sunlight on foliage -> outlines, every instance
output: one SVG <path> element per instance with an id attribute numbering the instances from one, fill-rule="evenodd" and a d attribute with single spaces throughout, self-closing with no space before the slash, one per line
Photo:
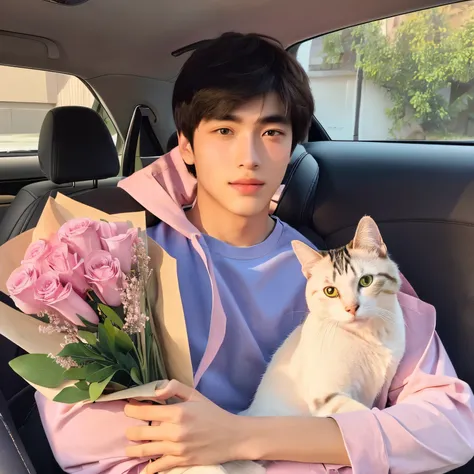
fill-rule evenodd
<path id="1" fill-rule="evenodd" d="M 470 9 L 471 14 L 465 21 L 462 27 L 454 26 L 450 20 L 449 7 L 442 7 L 402 16 L 402 20 L 389 35 L 385 33 L 386 25 L 385 21 L 372 22 L 327 35 L 323 41 L 324 61 L 328 64 L 339 64 L 345 54 L 351 57 L 355 68 L 361 68 L 365 79 L 373 82 L 386 90 L 393 104 L 392 108 L 386 111 L 388 116 L 393 120 L 393 132 L 409 122 L 411 116 L 418 120 L 426 131 L 447 132 L 450 124 L 461 112 L 467 110 L 469 101 L 473 99 L 474 67 L 474 9 Z M 465 92 L 450 103 L 448 90 L 455 83 L 469 84 Z"/>

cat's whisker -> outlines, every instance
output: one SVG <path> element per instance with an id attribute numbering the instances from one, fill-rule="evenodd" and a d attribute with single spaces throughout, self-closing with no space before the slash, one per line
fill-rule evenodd
<path id="1" fill-rule="evenodd" d="M 331 346 L 334 341 L 337 331 L 338 326 L 338 322 L 336 321 L 331 321 L 327 328 L 326 332 L 329 332 L 328 338 L 328 340 L 330 336 L 332 336 L 331 341 L 330 339 Z"/>
<path id="2" fill-rule="evenodd" d="M 393 312 L 390 311 L 383 308 L 378 308 L 378 310 L 377 314 L 380 319 L 384 319 L 383 320 L 388 322 L 393 320 L 394 316 Z"/>
<path id="3" fill-rule="evenodd" d="M 333 342 L 335 338 L 339 327 L 339 322 L 337 321 L 335 321 L 333 325 L 333 332 L 332 330 L 333 338 Z"/>
<path id="4" fill-rule="evenodd" d="M 332 345 L 335 337 L 336 332 L 335 327 L 335 321 L 328 320 L 326 325 L 324 325 L 324 332 L 322 337 L 318 338 L 319 345 L 319 349 L 322 357 L 324 355 L 327 344 Z"/>

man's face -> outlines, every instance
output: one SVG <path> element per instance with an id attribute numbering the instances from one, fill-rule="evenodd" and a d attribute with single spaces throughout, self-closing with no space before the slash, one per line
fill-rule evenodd
<path id="1" fill-rule="evenodd" d="M 280 185 L 289 162 L 291 153 L 292 137 L 291 125 L 285 117 L 284 108 L 276 94 L 269 94 L 263 98 L 253 100 L 234 110 L 229 116 L 216 119 L 201 121 L 194 134 L 193 147 L 181 134 L 179 138 L 180 151 L 185 162 L 196 167 L 198 186 L 198 202 L 200 206 L 217 205 L 235 215 L 249 217 L 267 213 L 272 196 Z"/>

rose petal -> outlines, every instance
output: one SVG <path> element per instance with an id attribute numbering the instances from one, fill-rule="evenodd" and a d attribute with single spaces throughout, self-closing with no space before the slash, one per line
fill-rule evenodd
<path id="1" fill-rule="evenodd" d="M 61 242 L 67 243 L 72 253 L 77 253 L 80 257 L 84 258 L 93 251 L 102 249 L 98 233 L 99 223 L 86 218 L 78 218 L 67 221 L 58 231 L 58 237 Z"/>
<path id="2" fill-rule="evenodd" d="M 29 263 L 21 266 L 14 270 L 9 277 L 6 283 L 8 293 L 18 308 L 26 314 L 37 314 L 44 310 L 45 308 L 44 304 L 36 300 L 34 294 L 34 290 L 36 282 L 39 276 L 38 270 L 34 264 Z"/>
<path id="3" fill-rule="evenodd" d="M 120 267 L 120 263 L 118 259 L 113 257 L 109 252 L 102 250 L 96 250 L 86 257 L 84 264 L 85 278 L 94 290 L 101 301 L 110 306 L 119 306 L 121 302 L 122 280 L 123 274 Z"/>
<path id="4" fill-rule="evenodd" d="M 118 235 L 113 237 L 101 239 L 103 246 L 111 255 L 119 260 L 122 272 L 128 274 L 131 270 L 133 249 L 133 245 L 137 239 L 138 233 L 137 228 L 129 228 L 125 234 Z"/>
<path id="5" fill-rule="evenodd" d="M 49 303 L 49 306 L 57 311 L 72 323 L 78 326 L 82 326 L 84 325 L 77 315 L 79 315 L 91 323 L 98 324 L 99 320 L 98 316 L 84 299 L 83 299 L 73 290 L 72 285 L 69 283 L 64 286 L 63 290 L 54 301 Z"/>
<path id="6" fill-rule="evenodd" d="M 41 239 L 30 244 L 27 249 L 21 264 L 31 263 L 35 264 L 36 268 L 41 272 L 43 271 L 43 263 L 51 251 L 51 247 L 48 241 Z"/>

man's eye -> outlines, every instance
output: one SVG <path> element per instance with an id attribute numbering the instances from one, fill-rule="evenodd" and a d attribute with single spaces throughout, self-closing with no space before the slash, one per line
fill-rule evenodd
<path id="1" fill-rule="evenodd" d="M 217 130 L 217 134 L 218 133 L 222 135 L 229 135 L 231 132 L 231 130 L 227 128 L 221 128 Z"/>
<path id="2" fill-rule="evenodd" d="M 263 134 L 265 135 L 273 137 L 274 136 L 282 135 L 283 133 L 281 131 L 277 130 L 268 130 Z"/>

